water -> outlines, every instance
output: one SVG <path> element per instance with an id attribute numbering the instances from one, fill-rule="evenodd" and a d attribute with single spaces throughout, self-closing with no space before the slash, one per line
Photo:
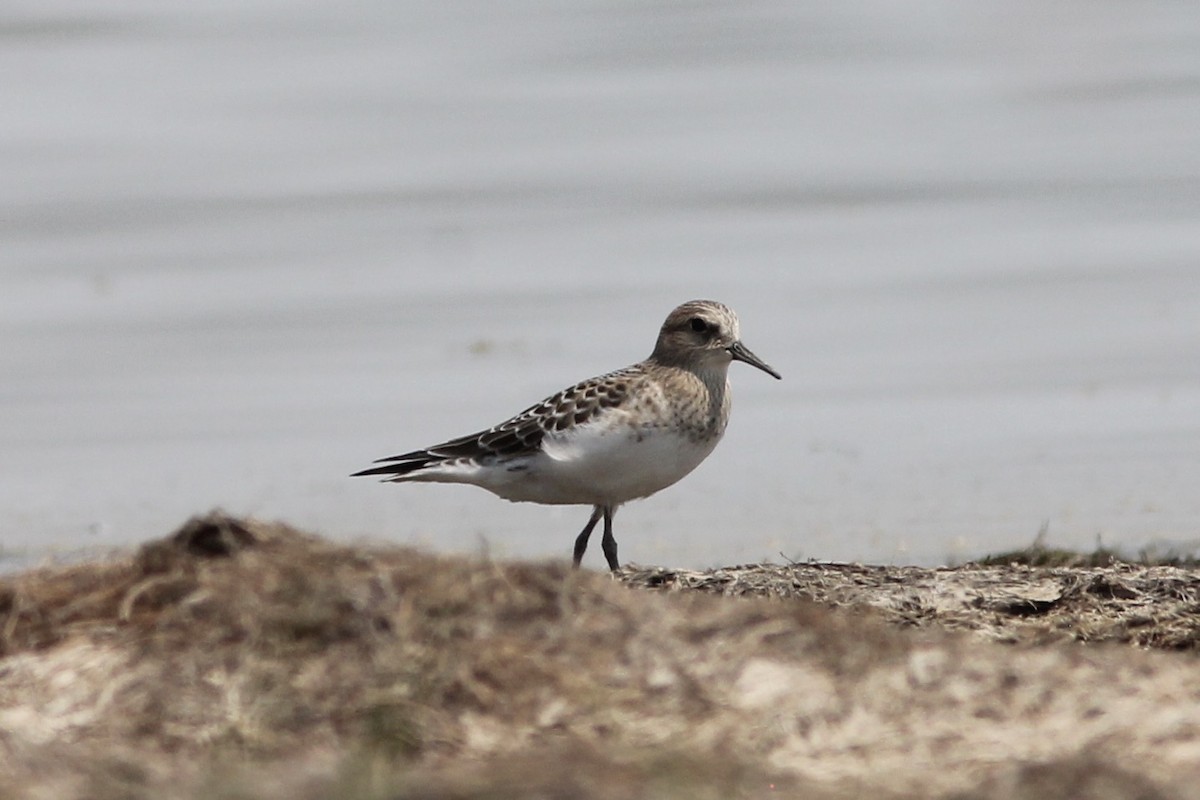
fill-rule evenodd
<path id="1" fill-rule="evenodd" d="M 1043 526 L 1055 545 L 1194 547 L 1200 530 L 1200 9 L 1191 4 L 995 3 L 507 3 L 302 5 L 264 1 L 183 5 L 7 2 L 0 17 L 0 534 L 9 563 L 141 542 L 210 507 L 288 520 L 331 536 L 423 544 L 441 551 L 565 557 L 588 510 L 507 504 L 471 487 L 385 486 L 345 476 L 376 458 L 488 426 L 572 381 L 643 358 L 666 311 L 688 298 L 715 297 L 739 310 L 747 344 L 784 374 L 783 383 L 734 364 L 734 422 L 714 456 L 682 484 L 620 510 L 616 527 L 625 560 L 697 567 L 783 557 L 935 563 L 1028 544 Z"/>

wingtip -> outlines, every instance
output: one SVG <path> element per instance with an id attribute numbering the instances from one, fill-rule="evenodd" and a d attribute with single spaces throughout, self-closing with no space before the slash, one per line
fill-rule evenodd
<path id="1" fill-rule="evenodd" d="M 349 477 L 358 477 L 385 474 L 398 474 L 405 471 L 406 462 L 417 460 L 425 455 L 424 451 L 413 451 L 406 453 L 375 459 L 370 463 L 383 466 L 372 467 L 350 474 Z"/>
<path id="2" fill-rule="evenodd" d="M 368 468 L 351 474 L 350 477 L 359 477 L 381 475 L 397 475 L 402 474 L 406 471 L 404 465 L 393 463 L 384 466 Z"/>

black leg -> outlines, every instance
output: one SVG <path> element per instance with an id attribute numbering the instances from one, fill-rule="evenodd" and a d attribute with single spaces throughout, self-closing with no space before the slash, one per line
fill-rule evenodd
<path id="1" fill-rule="evenodd" d="M 579 568 L 588 544 L 590 536 L 595 526 L 604 512 L 603 506 L 595 506 L 588 522 L 575 541 L 573 559 L 573 567 Z"/>
<path id="2" fill-rule="evenodd" d="M 602 540 L 602 548 L 611 571 L 618 571 L 620 567 L 617 556 L 617 542 L 613 536 L 612 527 L 612 521 L 614 513 L 614 509 L 610 506 L 603 507 L 604 521 L 604 532 Z"/>

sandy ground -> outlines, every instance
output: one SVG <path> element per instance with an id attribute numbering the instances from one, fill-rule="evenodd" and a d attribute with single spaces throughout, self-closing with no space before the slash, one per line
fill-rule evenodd
<path id="1" fill-rule="evenodd" d="M 563 563 L 505 563 L 440 557 L 400 547 L 341 546 L 281 525 L 211 514 L 123 559 L 25 572 L 0 582 L 0 796 L 17 798 L 546 798 L 737 797 L 1156 798 L 1200 796 L 1200 688 L 1195 677 L 1198 575 L 1187 569 L 1120 564 L 1081 567 L 971 566 L 941 570 L 814 564 L 742 567 L 702 573 L 630 567 L 617 577 L 571 570 Z"/>

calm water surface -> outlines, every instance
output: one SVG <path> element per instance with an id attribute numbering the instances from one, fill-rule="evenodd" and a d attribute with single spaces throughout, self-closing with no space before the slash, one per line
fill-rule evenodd
<path id="1" fill-rule="evenodd" d="M 747 344 L 784 374 L 783 383 L 734 364 L 734 422 L 714 456 L 680 485 L 622 509 L 616 527 L 625 560 L 696 567 L 785 557 L 935 563 L 1029 543 L 1043 526 L 1052 544 L 1193 547 L 1200 533 L 1200 7 L 1194 4 L 960 3 L 421 3 L 294 4 L 262 0 L 194 5 L 37 1 L 0 10 L 0 541 L 9 564 L 147 540 L 210 507 L 283 519 L 341 538 L 369 537 L 457 552 L 566 557 L 588 510 L 507 504 L 471 487 L 387 486 L 345 477 L 372 459 L 491 425 L 566 384 L 645 357 L 664 314 L 683 300 L 712 296 L 739 310 Z"/>

